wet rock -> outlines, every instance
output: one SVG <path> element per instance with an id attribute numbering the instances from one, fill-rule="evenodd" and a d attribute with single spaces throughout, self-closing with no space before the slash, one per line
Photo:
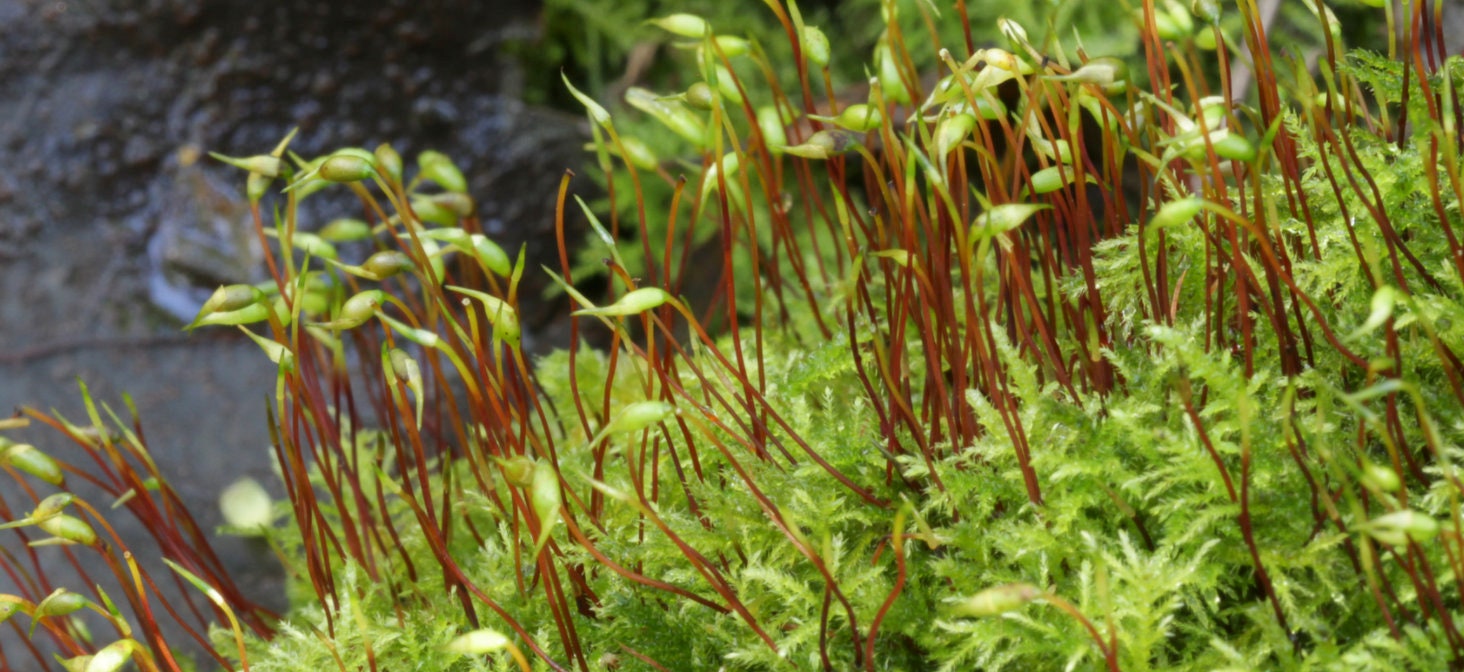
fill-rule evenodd
<path id="1" fill-rule="evenodd" d="M 249 251 L 223 229 L 225 201 L 242 188 L 242 176 L 207 159 L 184 167 L 174 156 L 184 146 L 245 156 L 269 149 L 292 127 L 301 127 L 293 149 L 307 156 L 340 147 L 392 142 L 407 156 L 427 147 L 448 152 L 472 175 L 539 174 L 532 188 L 473 193 L 488 211 L 504 210 L 536 219 L 510 228 L 525 239 L 548 226 L 554 181 L 564 168 L 579 163 L 577 120 L 538 113 L 514 102 L 522 79 L 496 46 L 534 37 L 539 3 L 523 0 L 487 2 L 265 3 L 106 0 L 98 3 L 0 1 L 0 91 L 0 147 L 7 147 L 6 198 L 0 198 L 0 249 L 39 246 L 59 235 L 106 227 L 125 232 L 127 251 L 151 250 L 149 276 L 77 291 L 104 291 L 156 318 L 185 312 L 175 299 L 209 288 L 226 272 L 198 273 L 206 256 L 214 269 L 227 257 L 244 261 L 225 270 L 250 272 Z M 159 286 L 170 290 L 161 313 L 147 303 L 160 297 Z M 68 324 L 58 330 L 105 330 L 116 326 Z M 532 153 L 515 147 L 541 141 Z M 511 165 L 530 158 L 534 166 Z M 46 224 L 35 238 L 37 220 Z M 212 194 L 200 197 L 200 183 Z"/>

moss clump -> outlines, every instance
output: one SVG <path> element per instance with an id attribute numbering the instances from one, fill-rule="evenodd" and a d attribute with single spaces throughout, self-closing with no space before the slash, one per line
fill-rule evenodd
<path id="1" fill-rule="evenodd" d="M 940 26 L 970 27 L 913 4 L 928 33 L 887 22 L 864 98 L 840 102 L 822 65 L 795 58 L 791 77 L 762 49 L 688 15 L 660 24 L 689 42 L 692 86 L 677 97 L 630 91 L 632 109 L 609 109 L 570 86 L 594 126 L 596 164 L 611 187 L 608 223 L 558 190 L 558 271 L 531 269 L 484 238 L 449 160 L 435 152 L 407 171 L 391 148 L 351 149 L 249 175 L 250 199 L 278 204 L 269 286 L 223 289 L 196 324 L 245 325 L 280 371 L 271 421 L 291 522 L 269 532 L 292 574 L 296 609 L 277 621 L 250 606 L 218 572 L 195 577 L 218 592 L 220 661 L 249 669 L 1097 669 L 1444 668 L 1464 662 L 1458 462 L 1464 431 L 1464 250 L 1459 240 L 1458 60 L 1345 51 L 1333 36 L 1319 73 L 1276 65 L 1253 5 L 1240 6 L 1247 43 L 1173 5 L 1145 6 L 1139 54 L 1113 59 L 1032 40 L 1019 22 L 999 21 L 1002 47 L 944 44 Z M 325 187 L 352 189 L 388 263 L 326 264 L 293 215 L 299 200 Z M 576 304 L 567 350 L 529 362 L 517 320 L 521 277 L 548 272 Z M 1249 56 L 1256 74 L 1254 103 L 1207 82 L 1203 40 Z M 819 53 L 816 36 L 791 5 L 768 4 L 790 54 Z M 598 268 L 572 263 L 565 218 L 590 219 Z M 36 414 L 96 453 L 142 446 Z M 182 538 L 164 552 L 196 574 L 207 542 Z M 148 666 L 167 667 L 159 642 L 144 636 L 131 652 Z M 575 288 L 592 269 L 611 278 L 604 295 Z M 583 346 L 589 322 L 611 334 L 604 351 Z M 914 63 L 933 56 L 945 69 L 928 85 Z M 79 641 L 59 620 L 37 619 L 55 639 Z M 34 595 L 4 603 L 42 617 Z M 683 181 L 674 156 L 698 157 Z"/>

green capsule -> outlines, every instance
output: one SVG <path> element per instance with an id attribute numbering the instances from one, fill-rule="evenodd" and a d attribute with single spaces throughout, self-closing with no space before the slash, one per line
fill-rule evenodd
<path id="1" fill-rule="evenodd" d="M 722 157 L 720 165 L 716 162 L 711 163 L 703 175 L 700 191 L 700 198 L 705 200 L 713 190 L 719 188 L 719 182 L 718 175 L 720 169 L 725 171 L 725 179 L 728 183 L 728 189 L 736 187 L 731 182 L 732 176 L 736 174 L 740 167 L 740 157 L 734 152 L 729 152 Z"/>
<path id="2" fill-rule="evenodd" d="M 381 280 L 404 272 L 413 270 L 415 266 L 410 258 L 405 253 L 395 250 L 387 250 L 374 253 L 361 264 L 360 269 L 370 274 L 368 279 Z"/>
<path id="3" fill-rule="evenodd" d="M 401 183 L 403 173 L 403 162 L 399 153 L 387 143 L 382 143 L 376 147 L 373 153 L 375 160 L 382 168 L 393 182 Z"/>
<path id="4" fill-rule="evenodd" d="M 413 394 L 415 399 L 415 411 L 416 426 L 420 430 L 424 403 L 423 380 L 419 364 L 409 353 L 399 348 L 393 348 L 387 354 L 386 361 L 391 372 L 399 382 L 404 383 Z"/>
<path id="5" fill-rule="evenodd" d="M 0 625 L 6 623 L 14 614 L 23 612 L 24 610 L 21 604 L 6 600 L 0 600 Z M 11 595 L 0 594 L 0 598 L 9 598 L 20 599 Z"/>
<path id="6" fill-rule="evenodd" d="M 200 315 L 208 313 L 233 311 L 260 302 L 266 298 L 264 292 L 251 285 L 241 284 L 233 284 L 219 287 L 203 305 L 200 311 Z"/>
<path id="7" fill-rule="evenodd" d="M 1424 543 L 1430 541 L 1438 534 L 1440 527 L 1437 521 L 1430 516 L 1411 509 L 1407 509 L 1383 515 L 1370 521 L 1359 527 L 1379 541 L 1390 546 L 1404 546 L 1409 542 Z"/>
<path id="8" fill-rule="evenodd" d="M 1226 132 L 1218 138 L 1212 137 L 1212 145 L 1217 155 L 1226 159 L 1248 163 L 1256 159 L 1258 152 L 1254 144 L 1241 134 Z"/>
<path id="9" fill-rule="evenodd" d="M 1166 41 L 1179 41 L 1188 36 L 1193 27 L 1193 23 L 1187 11 L 1184 15 L 1182 20 L 1180 15 L 1162 8 L 1156 7 L 1154 13 L 1156 32 L 1159 38 Z M 1135 13 L 1140 24 L 1144 21 L 1144 14 L 1142 9 L 1136 9 Z M 1185 28 L 1187 23 L 1189 29 Z"/>
<path id="10" fill-rule="evenodd" d="M 819 28 L 806 24 L 800 32 L 800 45 L 803 52 L 809 61 L 820 68 L 825 68 L 830 64 L 831 50 L 828 38 Z"/>
<path id="11" fill-rule="evenodd" d="M 372 229 L 367 223 L 359 219 L 351 218 L 337 218 L 329 223 L 317 233 L 323 239 L 333 243 L 352 242 L 369 239 L 372 235 Z"/>
<path id="12" fill-rule="evenodd" d="M 709 85 L 703 81 L 694 82 L 682 95 L 681 99 L 690 107 L 703 110 L 711 110 L 715 105 L 717 95 Z"/>
<path id="13" fill-rule="evenodd" d="M 1197 48 L 1207 51 L 1215 51 L 1218 47 L 1216 32 L 1213 28 L 1207 27 L 1201 29 L 1194 34 L 1193 41 Z"/>
<path id="14" fill-rule="evenodd" d="M 714 67 L 716 76 L 717 90 L 720 96 L 734 105 L 741 105 L 744 101 L 742 94 L 737 85 L 737 80 L 730 70 L 720 64 Z"/>
<path id="15" fill-rule="evenodd" d="M 418 166 L 422 177 L 432 181 L 450 192 L 465 193 L 467 189 L 466 179 L 450 158 L 440 152 L 428 150 L 421 152 L 418 156 Z"/>
<path id="16" fill-rule="evenodd" d="M 1029 47 L 1028 34 L 1024 26 L 1017 22 L 1008 18 L 999 18 L 997 21 L 998 28 L 1013 49 L 1020 51 L 1025 50 Z"/>
<path id="17" fill-rule="evenodd" d="M 530 487 L 530 501 L 541 526 L 535 549 L 536 556 L 548 541 L 553 527 L 558 521 L 561 510 L 562 502 L 558 475 L 552 467 L 539 463 L 534 470 Z"/>
<path id="18" fill-rule="evenodd" d="M 1015 610 L 1039 598 L 1042 594 L 1039 588 L 1032 585 L 1023 583 L 1016 583 L 986 589 L 957 603 L 953 611 L 958 616 L 978 618 L 998 615 Z"/>
<path id="19" fill-rule="evenodd" d="M 316 234 L 297 230 L 291 237 L 292 246 L 316 258 L 333 260 L 338 258 L 338 252 L 333 244 Z M 277 236 L 277 232 L 273 229 L 266 229 L 266 233 Z"/>
<path id="20" fill-rule="evenodd" d="M 878 83 L 889 101 L 900 104 L 910 104 L 913 99 L 912 93 L 901 76 L 896 59 L 887 39 L 881 39 L 876 46 L 874 57 Z"/>
<path id="21" fill-rule="evenodd" d="M 573 315 L 624 316 L 636 315 L 659 307 L 675 300 L 670 293 L 658 287 L 644 287 L 627 293 L 614 303 L 608 306 L 587 308 L 575 311 Z"/>
<path id="22" fill-rule="evenodd" d="M 1013 53 L 999 48 L 988 48 L 977 52 L 974 57 L 988 66 L 1012 74 L 1028 74 L 1032 73 L 1032 67 Z"/>
<path id="23" fill-rule="evenodd" d="M 450 653 L 473 656 L 479 656 L 501 650 L 507 647 L 510 642 L 503 634 L 491 629 L 480 629 L 458 636 L 443 646 L 443 650 Z"/>
<path id="24" fill-rule="evenodd" d="M 1369 463 L 1363 468 L 1360 480 L 1370 488 L 1385 492 L 1397 492 L 1401 487 L 1401 480 L 1396 472 L 1391 467 Z"/>
<path id="25" fill-rule="evenodd" d="M 781 153 L 783 148 L 787 143 L 786 130 L 780 114 L 774 106 L 763 106 L 756 109 L 756 118 L 758 127 L 761 132 L 766 147 L 776 153 Z"/>
<path id="26" fill-rule="evenodd" d="M 1198 17 L 1207 24 L 1213 24 L 1219 21 L 1221 14 L 1221 7 L 1218 0 L 1192 0 L 1190 9 L 1194 15 Z M 1376 7 L 1382 7 L 1384 0 L 1362 0 L 1366 5 L 1376 1 Z"/>
<path id="27" fill-rule="evenodd" d="M 64 482 L 64 473 L 59 463 L 30 444 L 18 443 L 9 445 L 0 450 L 0 464 L 5 464 L 36 477 L 49 484 L 59 486 Z"/>
<path id="28" fill-rule="evenodd" d="M 844 129 L 858 133 L 865 133 L 879 128 L 883 121 L 883 117 L 879 108 L 868 104 L 855 104 L 847 107 L 837 116 L 808 115 L 810 119 L 833 123 Z"/>
<path id="29" fill-rule="evenodd" d="M 1107 94 L 1121 93 L 1127 86 L 1129 74 L 1128 64 L 1121 60 L 1111 57 L 1098 57 L 1090 60 L 1067 75 L 1050 75 L 1045 78 L 1051 81 L 1070 82 L 1096 85 Z"/>
<path id="30" fill-rule="evenodd" d="M 722 35 L 713 37 L 718 49 L 728 58 L 735 58 L 747 54 L 750 49 L 750 44 L 748 40 L 739 37 Z"/>
<path id="31" fill-rule="evenodd" d="M 624 98 L 628 104 L 650 115 L 663 125 L 699 148 L 703 147 L 709 142 L 706 126 L 701 117 L 676 100 L 666 100 L 645 89 L 638 87 L 631 87 L 626 92 Z"/>
<path id="32" fill-rule="evenodd" d="M 35 523 L 38 528 L 64 543 L 91 546 L 97 542 L 97 536 L 92 526 L 83 520 L 73 516 L 62 514 L 57 514 Z M 37 545 L 44 542 L 36 542 L 31 545 Z"/>
<path id="33" fill-rule="evenodd" d="M 676 411 L 676 407 L 664 401 L 649 400 L 631 403 L 622 408 L 605 431 L 610 434 L 635 432 L 641 430 L 670 418 Z"/>
<path id="34" fill-rule="evenodd" d="M 141 649 L 141 645 L 133 639 L 123 639 L 112 643 L 98 651 L 88 659 L 82 672 L 118 672 L 129 662 L 134 652 Z"/>
<path id="35" fill-rule="evenodd" d="M 257 173 L 249 173 L 246 182 L 246 196 L 251 204 L 257 204 L 265 195 L 268 191 L 269 186 L 273 179 Z"/>
<path id="36" fill-rule="evenodd" d="M 446 193 L 434 194 L 428 197 L 429 200 L 460 218 L 468 218 L 474 216 L 477 210 L 475 200 L 467 194 L 458 192 L 448 192 Z"/>
<path id="37" fill-rule="evenodd" d="M 1052 166 L 1032 174 L 1030 187 L 1033 194 L 1045 194 L 1057 191 L 1071 184 L 1075 176 L 1075 172 L 1072 167 Z"/>
<path id="38" fill-rule="evenodd" d="M 977 122 L 976 117 L 970 114 L 964 113 L 942 118 L 936 127 L 935 136 L 936 158 L 944 158 L 961 145 L 974 129 Z"/>
<path id="39" fill-rule="evenodd" d="M 31 513 L 29 517 L 36 522 L 58 515 L 75 500 L 75 495 L 68 492 L 63 492 L 50 495 L 40 501 Z"/>
<path id="40" fill-rule="evenodd" d="M 676 13 L 668 16 L 649 20 L 647 22 L 675 35 L 690 38 L 701 38 L 712 30 L 709 24 L 706 20 L 699 16 L 687 13 Z"/>
<path id="41" fill-rule="evenodd" d="M 1052 207 L 1046 204 L 1007 203 L 995 206 L 975 218 L 971 226 L 971 238 L 976 239 L 987 238 L 1016 229 L 1037 213 Z"/>
<path id="42" fill-rule="evenodd" d="M 808 140 L 801 144 L 783 147 L 784 152 L 807 159 L 824 160 L 841 154 L 847 151 L 857 143 L 856 137 L 847 131 L 826 129 L 814 133 Z"/>
<path id="43" fill-rule="evenodd" d="M 499 465 L 506 480 L 513 485 L 520 487 L 529 487 L 533 482 L 533 477 L 536 467 L 535 462 L 524 456 L 519 455 L 508 459 L 495 458 L 495 462 Z"/>
<path id="44" fill-rule="evenodd" d="M 190 330 L 203 326 L 230 326 L 248 324 L 267 321 L 270 315 L 271 308 L 266 302 L 260 302 L 236 310 L 213 312 L 200 316 L 183 329 Z"/>
<path id="45" fill-rule="evenodd" d="M 267 178 L 273 178 L 278 177 L 284 166 L 284 162 L 278 156 L 258 155 L 245 158 L 236 158 L 213 152 L 209 152 L 210 156 L 227 164 Z"/>
<path id="46" fill-rule="evenodd" d="M 411 199 L 410 205 L 412 214 L 420 221 L 438 225 L 444 227 L 455 227 L 460 219 L 458 215 L 441 204 L 428 197 L 419 196 Z"/>
<path id="47" fill-rule="evenodd" d="M 622 135 L 619 140 L 624 151 L 621 155 L 629 164 L 641 170 L 653 171 L 660 167 L 660 160 L 646 143 L 635 137 Z M 593 149 L 593 145 L 589 145 L 589 149 Z"/>
<path id="48" fill-rule="evenodd" d="M 329 182 L 340 183 L 347 183 L 356 182 L 368 179 L 376 173 L 371 161 L 352 155 L 333 155 L 325 160 L 320 166 L 316 174 L 320 178 Z"/>
<path id="49" fill-rule="evenodd" d="M 385 301 L 386 294 L 380 290 L 365 290 L 354 295 L 343 304 L 334 320 L 316 325 L 335 330 L 352 329 L 368 321 Z"/>
<path id="50" fill-rule="evenodd" d="M 58 588 L 36 605 L 32 615 L 37 621 L 44 618 L 69 615 L 84 608 L 88 602 L 84 596 L 76 593 L 70 592 L 63 588 Z"/>
<path id="51" fill-rule="evenodd" d="M 508 277 L 512 269 L 511 261 L 503 249 L 485 235 L 476 233 L 470 235 L 469 240 L 471 244 L 471 253 L 490 271 L 502 277 Z"/>
<path id="52" fill-rule="evenodd" d="M 1188 197 L 1167 202 L 1159 208 L 1154 217 L 1150 219 L 1149 226 L 1156 229 L 1161 229 L 1188 223 L 1206 207 L 1207 203 L 1203 198 L 1195 197 Z"/>

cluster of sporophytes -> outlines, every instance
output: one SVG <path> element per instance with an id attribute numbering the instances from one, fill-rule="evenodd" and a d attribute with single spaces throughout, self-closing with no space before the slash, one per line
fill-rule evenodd
<path id="1" fill-rule="evenodd" d="M 929 33 L 903 32 L 888 1 L 865 97 L 842 99 L 828 80 L 829 42 L 791 3 L 767 3 L 797 64 L 797 81 L 780 81 L 756 38 L 723 34 L 692 14 L 657 20 L 697 55 L 691 86 L 669 95 L 632 88 L 615 114 L 570 86 L 587 110 L 611 201 L 635 206 L 603 225 L 558 185 L 558 270 L 530 268 L 483 236 L 459 171 L 443 154 L 424 153 L 410 178 L 390 146 L 293 161 L 284 150 L 241 160 L 260 238 L 276 237 L 269 285 L 222 287 L 193 325 L 242 325 L 280 371 L 270 421 L 289 521 L 264 529 L 291 574 L 294 608 L 277 618 L 239 594 L 147 455 L 140 432 L 95 409 L 82 424 L 27 410 L 87 451 L 99 473 L 58 461 L 54 450 L 9 443 L 0 464 L 37 504 L 27 516 L 0 510 L 26 542 L 71 546 L 0 557 L 19 594 L 0 596 L 0 618 L 48 636 L 76 670 L 179 669 L 157 622 L 167 614 L 200 638 L 212 622 L 217 664 L 230 669 L 696 670 L 705 669 L 1442 669 L 1463 664 L 1464 484 L 1464 247 L 1460 238 L 1460 59 L 1445 57 L 1435 9 L 1407 2 L 1389 54 L 1344 51 L 1327 8 L 1317 7 L 1325 47 L 1315 63 L 1273 53 L 1255 3 L 1143 3 L 1140 54 L 1129 62 L 1037 40 L 1016 22 L 1000 21 L 1001 46 L 941 42 L 936 25 L 955 20 L 971 36 L 962 0 L 945 12 L 911 2 Z M 177 606 L 160 594 L 92 504 L 67 494 L 66 479 L 88 479 L 150 525 L 162 553 L 210 602 Z M 567 350 L 529 362 L 518 319 L 520 277 L 549 272 L 576 305 Z M 121 581 L 124 599 L 51 586 L 41 567 L 79 549 L 101 554 Z M 321 188 L 350 189 L 364 214 L 308 234 L 295 219 L 299 202 Z M 589 297 L 563 222 L 583 211 L 610 286 Z M 72 612 L 99 611 L 117 634 L 82 636 Z M 632 125 L 674 139 L 677 155 L 661 155 L 628 132 Z M 336 258 L 339 240 L 368 240 L 373 251 L 356 265 Z M 933 85 L 911 64 L 913 51 L 930 50 L 942 65 Z M 1253 97 L 1232 88 L 1229 63 L 1248 63 Z M 583 346 L 587 327 L 608 330 L 608 349 Z M 698 156 L 689 180 L 675 165 Z M 260 201 L 278 213 L 266 229 Z M 647 202 L 657 184 L 670 202 Z"/>

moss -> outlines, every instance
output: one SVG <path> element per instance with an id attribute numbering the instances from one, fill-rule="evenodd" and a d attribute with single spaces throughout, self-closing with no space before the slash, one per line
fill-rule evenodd
<path id="1" fill-rule="evenodd" d="M 250 606 L 206 560 L 207 541 L 151 518 L 175 543 L 165 551 L 214 589 L 242 625 L 214 631 L 221 659 L 250 669 L 787 669 L 1439 669 L 1461 661 L 1458 501 L 1464 394 L 1458 349 L 1464 300 L 1454 66 L 1412 73 L 1404 123 L 1403 71 L 1431 61 L 1336 51 L 1319 73 L 1280 89 L 1265 45 L 1255 44 L 1258 98 L 1205 103 L 1207 58 L 1185 33 L 1125 55 L 1132 77 L 1055 43 L 1034 47 L 1008 22 L 1001 47 L 953 56 L 950 95 L 913 114 L 928 93 L 907 68 L 966 23 L 915 5 L 883 34 L 899 56 L 865 101 L 883 111 L 877 129 L 833 135 L 806 108 L 833 93 L 819 67 L 792 68 L 771 49 L 709 59 L 710 36 L 691 47 L 686 79 L 711 78 L 711 105 L 655 115 L 588 104 L 608 214 L 577 266 L 561 234 L 556 282 L 578 305 L 568 349 L 530 363 L 519 345 L 517 281 L 532 270 L 521 256 L 509 271 L 474 250 L 471 208 L 419 229 L 405 204 L 442 189 L 390 169 L 341 177 L 348 187 L 315 182 L 308 161 L 280 171 L 287 195 L 260 196 L 279 208 L 275 294 L 238 291 L 248 306 L 216 305 L 199 323 L 248 323 L 281 373 L 271 417 L 290 520 L 269 534 L 293 573 L 294 610 L 276 622 Z M 386 279 L 311 259 L 290 246 L 301 193 L 349 187 L 381 226 L 374 244 L 410 257 L 411 273 Z M 992 85 L 1007 113 L 948 130 Z M 632 132 L 662 157 L 646 168 L 621 158 Z M 580 331 L 594 321 L 614 334 L 608 350 L 585 348 Z M 32 411 L 99 455 L 109 449 L 91 434 Z M 341 150 L 356 163 L 391 166 L 392 151 Z M 611 277 L 606 297 L 575 289 L 593 269 Z M 640 287 L 667 291 L 638 306 L 615 302 Z M 773 129 L 760 106 L 801 116 Z M 134 655 L 165 668 L 152 638 Z M 115 441 L 142 456 L 141 441 L 124 433 Z M 560 219 L 580 211 L 560 192 Z M 891 102 L 908 85 L 912 105 Z"/>

